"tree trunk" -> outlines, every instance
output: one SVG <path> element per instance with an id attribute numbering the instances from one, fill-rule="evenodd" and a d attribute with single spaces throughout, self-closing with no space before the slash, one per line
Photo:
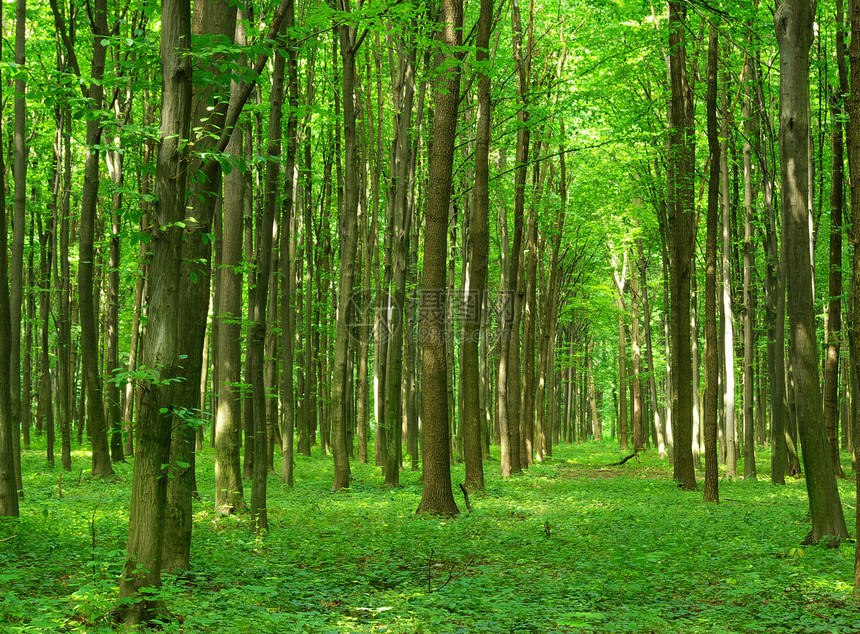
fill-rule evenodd
<path id="1" fill-rule="evenodd" d="M 11 415 L 10 378 L 11 365 L 7 363 L 0 363 L 0 516 L 19 517 L 19 502 L 17 492 L 14 447 L 14 434 L 16 429 Z M 6 249 L 0 249 L 0 359 L 8 359 L 11 353 L 11 335 L 8 254 Z M 0 196 L 0 236 L 4 245 L 8 238 L 8 225 L 5 196 Z M 0 192 L 6 192 L 5 176 L 6 172 L 2 151 L 0 152 Z M 0 83 L 0 99 L 2 99 L 2 83 Z"/>
<path id="2" fill-rule="evenodd" d="M 293 349 L 296 333 L 296 312 L 291 304 L 297 282 L 291 256 L 291 244 L 297 242 L 293 227 L 298 227 L 298 217 L 295 206 L 298 190 L 296 163 L 298 144 L 297 134 L 298 130 L 297 110 L 298 104 L 298 61 L 295 46 L 288 46 L 286 66 L 288 85 L 287 149 L 285 167 L 285 191 L 284 206 L 280 224 L 281 315 L 283 365 L 280 390 L 281 412 L 279 420 L 281 428 L 281 483 L 291 487 L 294 483 L 293 468 L 294 464 L 295 398 L 293 377 L 294 355 Z M 288 4 L 285 19 L 285 28 L 289 33 L 295 26 L 295 0 Z"/>
<path id="3" fill-rule="evenodd" d="M 266 394 L 264 379 L 265 350 L 267 323 L 267 306 L 270 284 L 275 213 L 278 205 L 280 174 L 279 162 L 269 160 L 266 165 L 263 212 L 257 254 L 257 270 L 256 287 L 251 290 L 251 346 L 247 353 L 251 357 L 253 401 L 254 455 L 251 505 L 251 514 L 255 532 L 262 533 L 268 531 L 268 524 L 266 503 L 267 495 L 267 466 Z M 281 155 L 281 126 L 284 95 L 284 85 L 286 58 L 282 53 L 276 53 L 273 66 L 270 99 L 267 157 L 277 157 Z M 289 234 L 289 218 L 280 229 Z M 283 257 L 288 258 L 289 254 L 284 252 Z"/>
<path id="4" fill-rule="evenodd" d="M 789 320 L 792 363 L 796 388 L 795 394 L 812 527 L 804 542 L 815 543 L 826 537 L 836 543 L 848 535 L 827 445 L 819 379 L 809 244 L 807 162 L 808 149 L 809 111 L 808 93 L 809 49 L 812 39 L 813 6 L 805 0 L 785 0 L 773 16 L 780 53 L 780 115 L 779 138 L 783 190 L 782 203 L 786 263 L 791 263 L 792 275 L 788 277 L 786 306 Z"/>
<path id="5" fill-rule="evenodd" d="M 332 489 L 336 491 L 350 486 L 350 468 L 347 448 L 346 405 L 352 377 L 348 372 L 348 354 L 351 335 L 348 328 L 355 270 L 355 254 L 357 241 L 358 165 L 356 149 L 356 116 L 354 98 L 355 68 L 355 56 L 357 43 L 356 28 L 342 23 L 337 29 L 339 37 L 343 85 L 344 170 L 345 174 L 343 207 L 338 222 L 340 242 L 335 351 L 330 412 L 331 442 L 335 471 Z M 346 12 L 350 11 L 349 0 L 338 0 L 339 9 Z"/>
<path id="6" fill-rule="evenodd" d="M 838 430 L 839 414 L 839 354 L 841 333 L 842 255 L 842 222 L 844 198 L 844 170 L 841 99 L 848 91 L 844 78 L 845 72 L 842 0 L 837 3 L 837 24 L 836 35 L 837 61 L 840 77 L 838 93 L 831 96 L 831 114 L 832 118 L 831 145 L 832 156 L 830 206 L 831 217 L 829 265 L 829 296 L 826 334 L 826 347 L 824 367 L 824 414 L 831 459 L 835 475 L 839 478 L 845 477 L 840 463 Z"/>
<path id="7" fill-rule="evenodd" d="M 485 294 L 489 261 L 489 147 L 491 136 L 492 109 L 490 79 L 488 73 L 482 70 L 478 77 L 478 96 L 476 129 L 475 178 L 470 224 L 471 251 L 469 263 L 470 283 L 466 296 L 466 314 L 464 320 L 463 345 L 464 349 L 461 376 L 464 412 L 463 429 L 465 469 L 465 485 L 470 491 L 484 490 L 483 460 L 481 445 L 480 352 L 482 315 L 482 304 Z M 479 65 L 489 59 L 489 40 L 492 28 L 493 0 L 481 0 L 476 43 L 476 60 Z"/>
<path id="8" fill-rule="evenodd" d="M 78 277 L 82 367 L 83 377 L 86 382 L 88 428 L 92 441 L 92 475 L 100 477 L 113 476 L 103 403 L 103 387 L 98 365 L 98 325 L 94 307 L 94 274 L 95 256 L 94 245 L 98 205 L 100 144 L 102 135 L 102 128 L 99 118 L 94 116 L 87 121 L 87 145 L 79 233 L 79 260 Z M 93 11 L 93 50 L 89 96 L 92 112 L 98 112 L 102 109 L 104 96 L 103 79 L 106 55 L 105 39 L 108 35 L 107 18 L 107 0 L 96 0 Z"/>
<path id="9" fill-rule="evenodd" d="M 424 426 L 422 499 L 416 512 L 449 515 L 458 513 L 451 486 L 445 346 L 444 298 L 446 285 L 445 272 L 447 228 L 452 185 L 453 158 L 460 84 L 460 65 L 455 63 L 454 52 L 462 43 L 463 8 L 461 0 L 442 0 L 437 29 L 441 45 L 435 59 L 433 138 L 428 175 L 428 194 L 425 216 L 425 235 L 421 305 Z"/>
<path id="10" fill-rule="evenodd" d="M 744 479 L 756 479 L 755 446 L 754 391 L 755 381 L 754 369 L 755 349 L 755 313 L 753 279 L 755 263 L 755 253 L 753 241 L 753 214 L 755 199 L 752 169 L 752 139 L 757 138 L 757 121 L 752 105 L 752 94 L 751 81 L 749 76 L 752 64 L 747 57 L 744 73 L 747 77 L 744 88 L 745 94 L 743 106 L 745 138 L 743 148 L 744 194 L 743 288 L 744 306 L 743 335 L 744 362 L 743 383 Z"/>
<path id="11" fill-rule="evenodd" d="M 19 497 L 23 498 L 20 434 L 22 408 L 21 391 L 21 341 L 24 274 L 23 259 L 26 217 L 26 184 L 28 149 L 26 143 L 26 74 L 20 71 L 16 74 L 15 85 L 13 145 L 14 198 L 13 203 L 11 261 L 10 266 L 10 301 L 11 341 L 10 368 L 11 411 L 13 430 L 13 446 L 16 486 Z M 18 68 L 26 68 L 25 46 L 26 42 L 26 0 L 16 0 L 15 63 Z"/>
<path id="12" fill-rule="evenodd" d="M 673 205 L 668 210 L 668 228 L 670 236 L 671 337 L 671 358 L 673 379 L 674 477 L 682 489 L 691 490 L 696 488 L 692 451 L 692 362 L 690 345 L 690 283 L 692 252 L 695 233 L 695 217 L 693 211 L 693 151 L 694 123 L 691 114 L 693 96 L 687 78 L 684 23 L 686 11 L 681 3 L 669 2 L 670 53 L 669 58 L 672 99 L 671 100 L 669 186 L 673 191 Z"/>
<path id="13" fill-rule="evenodd" d="M 149 368 L 158 368 L 156 377 L 143 385 L 138 421 L 138 453 L 135 460 L 126 562 L 120 584 L 119 597 L 125 600 L 120 610 L 120 620 L 131 627 L 149 620 L 163 610 L 160 600 L 147 598 L 140 592 L 144 588 L 161 588 L 162 543 L 168 474 L 163 466 L 169 462 L 171 429 L 174 414 L 171 396 L 173 381 L 181 372 L 178 362 L 179 291 L 182 253 L 182 230 L 178 227 L 185 215 L 186 165 L 191 111 L 192 58 L 190 54 L 191 30 L 190 7 L 188 3 L 165 0 L 162 4 L 162 92 L 161 131 L 156 168 L 155 193 L 157 201 L 153 213 L 152 243 L 153 257 L 150 270 L 150 293 L 148 331 L 144 348 L 144 365 Z"/>
<path id="14" fill-rule="evenodd" d="M 721 150 L 718 134 L 716 107 L 718 52 L 718 26 L 711 24 L 709 32 L 707 90 L 706 108 L 707 112 L 707 132 L 710 157 L 710 171 L 709 175 L 705 264 L 706 287 L 705 292 L 705 380 L 707 386 L 704 407 L 705 481 L 704 486 L 704 501 L 719 502 L 719 474 L 717 448 L 719 360 L 716 308 L 717 262 L 717 232 L 720 183 Z"/>
<path id="15" fill-rule="evenodd" d="M 728 139 L 724 136 L 721 140 L 720 156 L 721 176 L 720 180 L 722 209 L 722 293 L 721 313 L 723 329 L 722 330 L 723 389 L 724 439 L 726 450 L 726 477 L 730 479 L 737 477 L 737 452 L 735 410 L 736 401 L 735 394 L 734 331 L 734 316 L 732 306 L 731 284 L 732 234 L 731 228 L 732 212 L 729 188 L 728 153 Z M 727 129 L 729 121 L 729 104 L 727 81 L 723 87 L 721 102 L 724 120 L 723 127 Z M 728 73 L 723 75 L 728 79 Z"/>

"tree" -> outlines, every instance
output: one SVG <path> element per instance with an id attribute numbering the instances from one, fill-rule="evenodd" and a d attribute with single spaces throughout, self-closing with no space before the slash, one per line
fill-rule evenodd
<path id="1" fill-rule="evenodd" d="M 461 371 L 462 393 L 464 412 L 463 430 L 466 487 L 472 490 L 484 490 L 483 461 L 481 442 L 481 410 L 479 365 L 482 316 L 482 306 L 485 294 L 489 261 L 489 230 L 488 221 L 489 199 L 489 153 L 492 113 L 490 78 L 486 69 L 480 69 L 478 80 L 478 101 L 475 162 L 475 181 L 470 225 L 471 249 L 469 265 L 471 283 L 466 296 L 466 313 L 463 336 L 463 366 Z M 477 64 L 487 63 L 489 59 L 489 43 L 492 24 L 493 0 L 481 0 L 475 56 Z"/>
<path id="2" fill-rule="evenodd" d="M 360 42 L 357 37 L 357 28 L 343 21 L 337 28 L 342 66 L 344 149 L 344 192 L 343 207 L 338 219 L 338 227 L 340 242 L 335 351 L 331 412 L 331 441 L 335 470 L 333 486 L 334 491 L 349 487 L 350 469 L 347 446 L 347 398 L 351 376 L 349 372 L 348 355 L 351 337 L 348 327 L 356 264 L 358 196 L 358 165 L 354 90 L 356 66 L 355 55 Z M 339 0 L 338 7 L 343 12 L 351 11 L 349 0 Z"/>
<path id="3" fill-rule="evenodd" d="M 778 8 L 773 18 L 780 55 L 780 115 L 779 138 L 782 191 L 782 209 L 786 264 L 791 266 L 792 274 L 788 276 L 786 304 L 790 330 L 790 350 L 795 382 L 795 396 L 812 527 L 804 542 L 817 543 L 825 537 L 836 543 L 848 536 L 827 443 L 818 370 L 818 358 L 812 288 L 808 216 L 808 188 L 809 78 L 809 49 L 812 41 L 813 5 L 806 0 L 786 0 Z"/>
<path id="4" fill-rule="evenodd" d="M 709 34 L 707 89 L 706 105 L 710 171 L 709 175 L 706 232 L 705 274 L 706 278 L 705 301 L 705 372 L 706 392 L 704 412 L 705 473 L 704 500 L 719 502 L 719 477 L 717 447 L 718 385 L 719 377 L 718 342 L 716 308 L 717 264 L 717 234 L 721 155 L 721 148 L 718 137 L 716 107 L 718 52 L 718 27 L 712 23 Z"/>
<path id="5" fill-rule="evenodd" d="M 424 274 L 421 297 L 422 355 L 424 382 L 423 400 L 424 412 L 424 449 L 422 497 L 417 512 L 452 516 L 460 512 L 453 498 L 450 469 L 450 445 L 448 411 L 445 308 L 446 300 L 446 248 L 449 206 L 451 195 L 454 147 L 461 72 L 457 51 L 462 41 L 463 8 L 461 0 L 442 0 L 438 20 L 439 47 L 435 52 L 433 144 L 430 156 L 426 209 L 425 213 Z"/>
<path id="6" fill-rule="evenodd" d="M 144 343 L 144 365 L 153 373 L 152 380 L 143 385 L 138 420 L 138 452 L 135 460 L 126 563 L 120 583 L 119 595 L 123 603 L 118 617 L 130 627 L 149 620 L 163 610 L 162 604 L 141 593 L 142 588 L 159 588 L 161 584 L 162 544 L 168 478 L 164 465 L 169 462 L 171 429 L 173 410 L 171 387 L 181 370 L 178 366 L 179 289 L 182 251 L 182 231 L 180 225 L 185 216 L 186 167 L 190 126 L 192 69 L 190 4 L 181 0 L 164 0 L 162 7 L 161 61 L 162 67 L 162 101 L 160 136 L 156 167 L 152 236 L 152 260 L 150 266 L 149 334 Z"/>
<path id="7" fill-rule="evenodd" d="M 16 427 L 13 423 L 10 397 L 11 377 L 11 363 L 0 363 L 0 516 L 19 516 L 19 504 L 17 490 L 14 449 L 14 438 Z M 6 249 L 0 249 L 0 359 L 8 359 L 11 354 L 11 332 L 8 255 Z M 0 234 L 5 245 L 8 235 L 8 226 L 5 196 L 0 196 Z M 0 152 L 0 192 L 5 191 L 5 166 L 2 152 Z M 0 122 L 0 136 L 2 136 L 2 122 Z M 2 86 L 0 86 L 0 99 L 2 99 Z"/>
<path id="8" fill-rule="evenodd" d="M 692 92 L 689 87 L 686 63 L 685 5 L 678 2 L 669 2 L 669 35 L 670 53 L 668 57 L 671 92 L 669 139 L 668 183 L 671 203 L 668 209 L 668 227 L 670 239 L 670 267 L 669 274 L 672 316 L 671 325 L 671 358 L 673 381 L 674 477 L 682 488 L 689 490 L 696 488 L 692 451 L 692 361 L 690 345 L 690 285 L 692 250 L 695 221 L 693 210 L 693 141 Z"/>

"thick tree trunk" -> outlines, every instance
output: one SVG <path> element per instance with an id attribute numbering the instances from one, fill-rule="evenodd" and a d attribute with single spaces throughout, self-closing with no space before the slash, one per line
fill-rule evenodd
<path id="1" fill-rule="evenodd" d="M 158 368 L 158 379 L 143 385 L 138 424 L 138 452 L 135 462 L 129 524 L 128 554 L 120 584 L 119 596 L 124 601 L 119 614 L 120 620 L 131 627 L 147 620 L 164 610 L 159 600 L 153 600 L 140 593 L 143 588 L 159 588 L 161 584 L 162 546 L 168 474 L 163 465 L 169 464 L 171 428 L 174 416 L 171 394 L 174 379 L 180 376 L 178 336 L 182 230 L 177 226 L 184 218 L 187 171 L 186 167 L 191 108 L 192 58 L 189 49 L 191 41 L 191 19 L 189 3 L 166 0 L 162 4 L 162 55 L 163 83 L 160 139 L 156 167 L 155 195 L 157 200 L 153 214 L 152 244 L 153 256 L 150 271 L 150 289 L 148 335 L 145 341 L 144 362 L 147 368 Z"/>
<path id="2" fill-rule="evenodd" d="M 403 51 L 400 47 L 396 81 L 393 86 L 395 110 L 395 130 L 392 150 L 391 181 L 389 199 L 390 220 L 389 225 L 391 249 L 393 295 L 391 299 L 393 308 L 389 313 L 388 331 L 390 335 L 386 349 L 384 428 L 386 443 L 385 468 L 385 485 L 392 487 L 399 486 L 401 444 L 403 361 L 403 337 L 404 313 L 406 302 L 406 281 L 409 253 L 409 239 L 411 232 L 411 215 L 408 208 L 409 183 L 408 179 L 412 150 L 411 136 L 414 90 L 415 42 L 407 42 L 408 51 Z"/>
<path id="3" fill-rule="evenodd" d="M 357 40 L 356 28 L 342 23 L 338 28 L 342 69 L 344 149 L 344 184 L 343 207 L 338 219 L 338 226 L 340 241 L 335 349 L 330 412 L 331 444 L 335 470 L 332 489 L 336 491 L 350 486 L 350 468 L 347 447 L 347 415 L 346 406 L 352 378 L 348 371 L 348 355 L 351 335 L 348 327 L 355 272 L 355 259 L 357 240 L 358 164 L 356 134 L 356 116 L 354 99 L 355 59 Z M 339 0 L 339 9 L 346 12 L 350 11 L 349 0 Z"/>
<path id="4" fill-rule="evenodd" d="M 821 398 L 812 288 L 809 242 L 807 165 L 809 118 L 808 88 L 809 50 L 812 39 L 813 6 L 806 0 L 785 0 L 773 16 L 780 53 L 780 115 L 779 138 L 783 192 L 782 205 L 786 262 L 792 264 L 792 274 L 788 277 L 786 306 L 789 320 L 792 363 L 796 388 L 795 394 L 812 527 L 804 542 L 815 543 L 826 537 L 835 543 L 848 536 L 828 449 Z"/>
<path id="5" fill-rule="evenodd" d="M 438 23 L 439 38 L 442 45 L 435 57 L 433 140 L 428 175 L 428 196 L 426 206 L 422 295 L 421 300 L 423 391 L 424 411 L 423 478 L 422 497 L 417 512 L 452 516 L 459 512 L 453 497 L 450 468 L 444 310 L 446 244 L 449 206 L 452 186 L 453 159 L 460 85 L 460 67 L 455 62 L 454 53 L 462 43 L 463 6 L 461 0 L 442 0 Z"/>
<path id="6" fill-rule="evenodd" d="M 694 123 L 691 115 L 693 94 L 688 84 L 684 30 L 685 8 L 681 3 L 669 2 L 670 50 L 669 61 L 672 92 L 670 134 L 669 188 L 673 190 L 673 205 L 668 210 L 668 229 L 670 237 L 671 334 L 671 357 L 673 380 L 674 439 L 674 477 L 681 487 L 688 490 L 696 489 L 692 452 L 692 362 L 690 344 L 690 284 L 692 252 L 695 232 L 695 217 L 693 211 L 693 149 Z"/>

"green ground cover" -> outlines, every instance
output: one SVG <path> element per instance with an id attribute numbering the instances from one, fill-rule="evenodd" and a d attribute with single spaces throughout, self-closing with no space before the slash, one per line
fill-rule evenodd
<path id="1" fill-rule="evenodd" d="M 671 464 L 651 453 L 617 468 L 602 466 L 623 456 L 610 441 L 555 448 L 555 458 L 505 482 L 497 477 L 498 462 L 487 462 L 488 491 L 472 496 L 473 513 L 469 514 L 458 495 L 462 516 L 444 520 L 414 515 L 420 498 L 419 473 L 404 472 L 400 490 L 385 489 L 375 467 L 353 464 L 354 481 L 350 492 L 331 494 L 331 458 L 298 458 L 296 489 L 282 488 L 273 474 L 269 484 L 269 535 L 251 536 L 246 516 L 219 518 L 213 513 L 212 453 L 202 452 L 198 473 L 202 499 L 194 502 L 195 521 L 191 571 L 167 578 L 163 592 L 173 617 L 162 629 L 171 632 L 860 632 L 860 610 L 852 598 L 853 542 L 836 549 L 798 546 L 807 532 L 805 487 L 801 479 L 779 488 L 769 484 L 766 471 L 758 482 L 721 482 L 721 505 L 701 503 L 701 492 L 683 493 L 671 483 Z M 41 448 L 33 448 L 24 458 L 26 498 L 20 520 L 0 519 L 0 632 L 108 632 L 124 553 L 132 465 L 118 465 L 118 482 L 93 481 L 86 476 L 88 454 L 76 453 L 73 474 L 63 474 L 60 496 L 60 470 L 46 470 Z M 839 487 L 852 531 L 853 483 L 844 480 Z M 463 481 L 462 464 L 455 467 L 454 482 Z M 759 455 L 759 465 L 769 465 L 769 455 Z"/>

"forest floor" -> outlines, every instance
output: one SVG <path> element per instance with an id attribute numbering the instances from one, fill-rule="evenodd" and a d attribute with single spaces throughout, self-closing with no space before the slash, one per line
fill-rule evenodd
<path id="1" fill-rule="evenodd" d="M 854 544 L 850 542 L 837 549 L 799 545 L 808 530 L 806 493 L 803 479 L 778 488 L 768 483 L 769 453 L 759 451 L 759 481 L 721 481 L 721 504 L 703 504 L 701 491 L 689 493 L 680 491 L 671 480 L 671 463 L 651 451 L 621 466 L 604 466 L 626 455 L 610 441 L 555 447 L 554 458 L 506 481 L 498 477 L 498 461 L 486 462 L 487 490 L 470 497 L 474 512 L 468 513 L 457 490 L 461 516 L 451 519 L 415 516 L 421 492 L 419 473 L 404 471 L 400 489 L 384 488 L 378 468 L 352 463 L 354 480 L 350 492 L 331 493 L 332 461 L 328 456 L 298 457 L 295 489 L 282 488 L 274 474 L 269 479 L 269 535 L 252 536 L 247 516 L 217 518 L 213 511 L 213 454 L 208 448 L 199 458 L 198 479 L 202 501 L 195 501 L 192 568 L 186 575 L 166 577 L 162 593 L 173 618 L 162 626 L 163 632 L 411 632 L 860 632 L 860 610 L 852 595 Z M 119 464 L 115 483 L 87 478 L 88 453 L 76 452 L 72 474 L 61 474 L 45 467 L 43 447 L 35 447 L 24 456 L 25 499 L 20 520 L 0 518 L 0 632 L 108 632 L 124 555 L 132 464 Z M 854 515 L 853 479 L 839 483 L 851 535 Z M 463 465 L 454 466 L 454 482 L 463 481 Z"/>

